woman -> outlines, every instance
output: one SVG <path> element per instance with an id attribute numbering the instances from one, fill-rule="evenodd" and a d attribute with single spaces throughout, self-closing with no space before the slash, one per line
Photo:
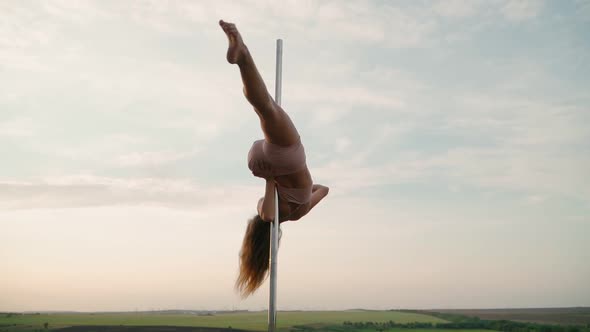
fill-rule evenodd
<path id="1" fill-rule="evenodd" d="M 247 297 L 259 287 L 266 277 L 269 265 L 270 225 L 274 218 L 275 197 L 274 192 L 276 186 L 279 198 L 279 222 L 299 219 L 305 215 L 321 200 L 328 194 L 328 187 L 314 184 L 306 164 L 305 152 L 296 128 L 287 114 L 270 96 L 250 54 L 235 25 L 222 20 L 218 22 L 230 41 L 226 57 L 229 63 L 238 65 L 244 86 L 243 90 L 246 98 L 253 107 L 260 120 L 265 139 L 254 142 L 248 154 L 248 166 L 254 175 L 266 179 L 265 195 L 258 201 L 257 208 L 258 214 L 249 220 L 240 253 L 240 273 L 236 282 L 236 287 L 243 297 Z"/>

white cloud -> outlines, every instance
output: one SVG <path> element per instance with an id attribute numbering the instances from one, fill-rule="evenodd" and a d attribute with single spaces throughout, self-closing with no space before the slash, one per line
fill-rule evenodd
<path id="1" fill-rule="evenodd" d="M 345 157 L 335 154 L 330 157 L 331 162 L 312 168 L 314 176 L 334 187 L 334 195 L 347 194 L 363 188 L 380 188 L 384 190 L 397 183 L 421 183 L 434 179 L 473 190 L 496 190 L 521 194 L 525 197 L 566 198 L 571 197 L 590 202 L 590 191 L 582 179 L 590 178 L 590 158 L 583 154 L 572 155 L 568 151 L 590 140 L 590 133 L 583 124 L 587 122 L 583 109 L 549 102 L 512 97 L 499 92 L 490 95 L 466 94 L 457 97 L 456 107 L 438 116 L 443 119 L 439 124 L 420 121 L 420 115 L 413 116 L 394 126 L 384 126 L 373 131 L 371 140 L 355 150 L 349 148 Z M 400 149 L 396 144 L 422 132 L 435 133 L 443 140 L 447 137 L 465 137 L 463 142 L 454 143 L 447 148 L 437 151 L 422 151 L 419 147 L 413 150 Z M 371 162 L 377 156 L 388 156 L 376 164 Z M 478 136 L 491 143 L 480 145 Z"/>
<path id="2" fill-rule="evenodd" d="M 271 1 L 248 1 L 240 2 L 217 1 L 210 3 L 203 2 L 195 3 L 177 3 L 155 6 L 141 6 L 136 19 L 161 30 L 170 31 L 175 29 L 169 25 L 176 23 L 164 19 L 167 15 L 176 16 L 181 19 L 186 19 L 198 24 L 202 24 L 209 34 L 217 27 L 211 25 L 220 19 L 236 23 L 249 36 L 286 35 L 297 34 L 306 36 L 309 40 L 343 42 L 347 43 L 354 42 L 365 44 L 384 43 L 392 47 L 420 47 L 428 38 L 434 27 L 432 21 L 420 14 L 420 10 L 411 11 L 393 6 L 389 4 L 379 5 L 373 2 L 342 2 L 286 1 L 279 3 Z"/>
<path id="3" fill-rule="evenodd" d="M 194 151 L 180 152 L 154 151 L 144 152 L 136 152 L 123 155 L 117 157 L 112 162 L 114 166 L 125 167 L 135 167 L 156 166 L 179 161 L 186 158 L 191 157 L 197 154 L 198 150 Z"/>
<path id="4" fill-rule="evenodd" d="M 319 102 L 331 105 L 338 105 L 350 107 L 354 106 L 358 107 L 361 106 L 384 109 L 399 109 L 405 106 L 403 99 L 391 91 L 378 91 L 367 87 L 351 85 L 346 86 L 320 85 L 309 82 L 304 84 L 291 84 L 289 95 L 290 100 L 294 102 Z"/>
<path id="5" fill-rule="evenodd" d="M 322 39 L 354 41 L 361 44 L 382 44 L 389 47 L 402 48 L 423 47 L 429 43 L 431 35 L 435 29 L 435 23 L 431 18 L 426 16 L 419 10 L 397 7 L 389 3 L 378 5 L 373 2 L 355 2 L 344 5 L 339 2 L 322 4 L 318 13 L 318 20 L 315 26 L 311 31 L 311 38 L 318 38 Z"/>
<path id="6" fill-rule="evenodd" d="M 511 97 L 499 93 L 495 95 L 477 94 L 464 95 L 456 97 L 459 108 L 458 112 L 447 118 L 448 130 L 452 131 L 458 129 L 464 130 L 475 129 L 484 130 L 491 135 L 495 134 L 500 135 L 497 140 L 504 141 L 507 146 L 515 146 L 542 149 L 549 152 L 555 152 L 565 146 L 579 142 L 583 142 L 590 137 L 590 133 L 580 124 L 588 118 L 584 107 L 573 106 L 557 103 L 518 97 Z"/>
<path id="7" fill-rule="evenodd" d="M 168 207 L 182 209 L 197 209 L 202 210 L 206 206 L 208 211 L 250 207 L 263 192 L 263 188 L 241 185 L 217 186 L 200 184 L 188 179 L 148 178 L 126 178 L 104 177 L 86 174 L 58 176 L 34 179 L 26 181 L 0 180 L 0 209 L 23 209 L 66 208 L 100 206 L 142 205 Z"/>
<path id="8" fill-rule="evenodd" d="M 581 17 L 583 20 L 588 21 L 590 20 L 590 1 L 588 0 L 575 0 L 574 2 L 576 3 L 577 9 L 576 11 L 579 17 Z"/>
<path id="9" fill-rule="evenodd" d="M 526 202 L 532 205 L 538 205 L 544 203 L 546 199 L 547 198 L 541 195 L 531 195 L 527 197 L 526 198 Z"/>
<path id="10" fill-rule="evenodd" d="M 61 21 L 73 22 L 77 24 L 90 24 L 94 20 L 100 18 L 109 18 L 112 16 L 108 10 L 101 8 L 101 4 L 99 1 L 89 0 L 84 0 L 72 2 L 65 0 L 53 0 L 49 1 L 43 1 L 42 8 L 54 19 Z"/>
<path id="11" fill-rule="evenodd" d="M 18 117 L 4 121 L 0 121 L 0 137 L 10 137 L 15 138 L 28 137 L 34 136 L 38 129 L 38 126 L 31 117 Z"/>
<path id="12" fill-rule="evenodd" d="M 55 157 L 65 158 L 71 161 L 90 161 L 99 165 L 103 165 L 111 163 L 113 159 L 115 159 L 121 156 L 136 153 L 138 149 L 145 149 L 145 145 L 151 141 L 146 136 L 123 133 L 111 133 L 113 134 L 97 135 L 88 140 L 80 141 L 72 141 L 64 143 L 48 143 L 40 141 L 34 141 L 30 144 L 38 152 L 45 153 Z"/>
<path id="13" fill-rule="evenodd" d="M 0 68 L 11 69 L 20 71 L 39 72 L 47 72 L 51 70 L 51 67 L 44 63 L 42 58 L 38 55 L 30 54 L 22 54 L 26 51 L 20 51 L 16 52 L 12 49 L 0 54 Z"/>
<path id="14" fill-rule="evenodd" d="M 343 153 L 347 151 L 351 144 L 351 140 L 347 137 L 341 137 L 336 139 L 336 152 L 341 153 Z"/>
<path id="15" fill-rule="evenodd" d="M 440 0 L 434 2 L 433 6 L 433 10 L 438 14 L 445 17 L 454 17 L 461 18 L 468 17 L 472 16 L 477 13 L 478 8 L 483 2 L 476 0 Z"/>
<path id="16" fill-rule="evenodd" d="M 511 21 L 523 21 L 528 20 L 534 18 L 540 14 L 543 8 L 543 0 L 507 0 L 503 5 L 501 11 L 505 18 Z"/>
<path id="17" fill-rule="evenodd" d="M 56 24 L 49 22 L 40 14 L 38 9 L 30 9 L 20 4 L 4 2 L 0 4 L 0 11 L 4 14 L 0 26 L 0 48 L 5 49 L 15 48 L 22 49 L 34 46 L 45 45 L 51 41 L 55 35 L 56 29 Z"/>
<path id="18" fill-rule="evenodd" d="M 590 198 L 590 192 L 587 187 L 580 179 L 588 177 L 586 169 L 590 169 L 590 158 L 581 156 L 574 159 L 562 160 L 554 153 L 525 153 L 526 149 L 510 148 L 468 149 L 453 149 L 443 156 L 433 157 L 432 163 L 436 168 L 444 167 L 445 171 L 444 176 L 450 181 L 485 188 L 497 189 L 509 192 L 518 192 L 522 194 L 541 194 L 547 196 L 567 198 L 574 197 L 588 202 Z"/>

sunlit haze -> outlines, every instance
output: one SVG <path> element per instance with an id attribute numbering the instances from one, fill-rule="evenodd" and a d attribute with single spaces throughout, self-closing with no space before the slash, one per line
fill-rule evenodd
<path id="1" fill-rule="evenodd" d="M 244 97 L 238 68 L 226 62 L 227 39 L 217 23 L 220 18 L 237 24 L 270 90 L 274 91 L 275 39 L 284 39 L 282 104 L 299 129 L 314 182 L 331 187 L 329 196 L 300 221 L 283 223 L 278 276 L 278 310 L 535 307 L 590 306 L 590 1 L 478 0 L 420 1 L 267 1 L 0 1 L 0 311 L 57 310 L 100 311 L 170 309 L 265 309 L 268 304 L 268 282 L 253 296 L 243 301 L 234 290 L 239 250 L 246 225 L 264 191 L 264 181 L 251 175 L 245 159 L 253 141 L 262 138 L 258 118 Z"/>

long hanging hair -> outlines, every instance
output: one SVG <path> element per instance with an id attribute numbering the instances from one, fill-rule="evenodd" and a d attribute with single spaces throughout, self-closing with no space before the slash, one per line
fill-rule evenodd
<path id="1" fill-rule="evenodd" d="M 239 256 L 240 260 L 239 267 L 239 275 L 235 284 L 236 290 L 240 293 L 242 298 L 246 298 L 255 292 L 265 280 L 268 275 L 270 250 L 270 236 L 271 222 L 264 221 L 258 214 L 248 221 L 248 223 Z M 279 228 L 279 242 L 282 233 Z"/>

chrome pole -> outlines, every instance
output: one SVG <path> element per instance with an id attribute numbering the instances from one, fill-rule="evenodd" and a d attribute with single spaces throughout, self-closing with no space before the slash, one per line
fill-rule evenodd
<path id="1" fill-rule="evenodd" d="M 270 292 L 269 301 L 268 324 L 268 332 L 275 332 L 277 311 L 276 307 L 277 279 L 277 261 L 278 253 L 279 221 L 279 204 L 278 191 L 275 186 L 275 217 L 271 226 L 270 242 Z M 281 105 L 282 56 L 283 44 L 281 39 L 277 39 L 276 50 L 276 69 L 275 92 L 275 100 L 278 105 Z"/>

